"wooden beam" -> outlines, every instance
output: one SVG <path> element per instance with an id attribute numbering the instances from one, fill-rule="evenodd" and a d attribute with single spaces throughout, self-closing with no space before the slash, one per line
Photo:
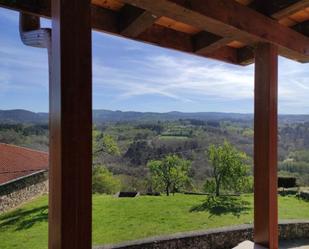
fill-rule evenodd
<path id="1" fill-rule="evenodd" d="M 184 52 L 189 53 L 194 53 L 194 47 L 193 49 L 192 39 L 191 35 L 185 33 L 170 29 L 164 27 L 156 24 L 144 32 L 139 36 L 135 39 L 154 45 L 158 45 L 162 47 Z M 205 54 L 195 54 L 200 56 L 215 59 L 234 64 L 238 64 L 237 57 L 236 49 L 227 47 Z"/>
<path id="2" fill-rule="evenodd" d="M 130 5 L 126 5 L 122 8 L 120 16 L 120 25 L 121 29 L 120 34 L 124 36 L 131 37 L 133 38 L 136 37 L 152 26 L 158 18 L 158 17 L 147 11 L 145 11 L 139 8 Z"/>
<path id="3" fill-rule="evenodd" d="M 50 0 L 39 0 L 41 1 L 33 0 L 16 1 L 6 0 L 0 0 L 0 7 L 7 8 L 12 10 L 23 11 L 23 12 L 28 14 L 42 16 L 46 17 L 50 17 Z"/>
<path id="4" fill-rule="evenodd" d="M 299 0 L 294 3 L 286 5 L 285 6 L 275 10 L 271 16 L 273 18 L 279 20 L 283 18 L 287 17 L 299 11 L 308 7 L 309 7 L 309 0 Z"/>
<path id="5" fill-rule="evenodd" d="M 278 221 L 277 188 L 277 110 L 278 100 L 277 102 L 278 90 L 277 76 L 278 68 L 278 56 L 277 49 L 274 45 L 268 44 L 258 44 L 255 53 L 255 81 L 254 134 L 254 239 L 256 243 L 263 245 L 270 249 L 278 249 Z"/>
<path id="6" fill-rule="evenodd" d="M 180 51 L 195 54 L 194 43 L 192 37 L 188 34 L 173 30 L 155 24 L 135 37 L 126 37 L 143 42 L 160 46 L 165 48 L 174 49 Z M 91 7 L 92 26 L 95 30 L 121 36 L 120 31 L 123 26 L 122 20 L 124 14 L 120 14 L 111 10 L 101 8 L 96 6 Z M 197 55 L 222 61 L 238 65 L 236 49 L 224 47 L 219 51 L 213 51 L 202 52 Z M 10 7 L 16 10 L 37 15 L 41 15 L 41 12 L 35 12 L 33 4 L 35 4 L 35 0 L 29 0 L 28 5 L 22 6 L 14 4 Z M 44 16 L 50 17 L 50 10 L 47 8 Z M 39 2 L 43 5 L 47 5 L 47 0 L 43 0 Z M 141 32 L 145 27 L 138 31 Z M 40 8 L 40 4 L 36 7 Z"/>
<path id="7" fill-rule="evenodd" d="M 303 9 L 304 8 L 309 7 L 309 0 L 300 0 L 295 3 L 290 4 L 292 3 L 289 1 L 284 0 L 286 1 L 275 1 L 274 7 L 271 8 L 271 13 L 272 11 L 271 17 L 275 19 L 279 20 L 299 11 Z M 252 50 L 252 47 L 248 46 L 237 50 L 239 64 L 243 65 L 247 65 L 253 63 L 254 61 L 254 54 Z M 293 27 L 294 30 L 308 37 L 309 37 L 309 23 L 307 20 L 306 22 L 298 24 Z M 308 62 L 308 60 L 307 56 L 303 56 L 299 57 L 300 56 L 295 55 L 295 60 L 301 62 Z M 256 1 L 254 1 L 251 6 L 253 8 L 257 8 L 256 3 Z M 292 55 L 290 53 L 290 59 Z M 253 45 L 254 47 L 254 42 Z"/>
<path id="8" fill-rule="evenodd" d="M 309 59 L 309 38 L 289 28 L 279 24 L 274 20 L 249 8 L 238 3 L 233 0 L 220 0 L 216 1 L 210 0 L 193 0 L 189 1 L 179 0 L 156 0 L 155 2 L 146 0 L 124 0 L 124 2 L 137 6 L 158 15 L 166 16 L 173 19 L 193 26 L 223 37 L 235 36 L 246 37 L 257 41 L 268 42 L 279 47 L 281 55 L 295 59 L 295 56 L 304 56 Z"/>
<path id="9" fill-rule="evenodd" d="M 90 0 L 81 0 L 77 1 L 67 0 L 52 0 L 52 51 L 50 85 L 50 162 L 49 225 L 49 249 L 91 249 L 91 226 L 92 222 L 91 211 L 91 194 L 92 142 L 92 83 L 91 54 L 91 15 Z"/>
<path id="10" fill-rule="evenodd" d="M 118 13 L 108 9 L 104 9 L 93 5 L 91 7 L 91 16 L 92 28 L 97 31 L 111 34 L 115 34 L 119 35 L 119 17 Z"/>
<path id="11" fill-rule="evenodd" d="M 254 1 L 249 5 L 253 8 L 258 11 L 270 15 L 274 19 L 279 20 L 307 7 L 309 7 L 309 0 L 300 0 L 295 3 L 291 3 L 291 1 L 268 1 L 261 0 L 257 1 Z M 199 45 L 198 53 L 202 52 L 207 53 L 207 51 L 214 51 L 224 46 L 230 42 L 235 41 L 240 41 L 246 44 L 255 46 L 253 45 L 257 42 L 250 40 L 245 40 L 244 37 L 233 37 L 229 38 L 213 39 L 213 41 L 209 40 L 203 43 L 203 39 L 200 40 L 203 45 Z M 254 54 L 252 46 L 247 46 L 243 48 L 237 49 L 238 59 L 239 64 L 244 65 L 248 65 L 254 62 Z M 302 34 L 309 37 L 309 22 L 299 24 L 292 28 Z M 303 60 L 305 63 L 307 60 L 305 57 Z M 302 62 L 302 59 L 295 59 L 301 62 Z"/>
<path id="12" fill-rule="evenodd" d="M 302 23 L 296 24 L 298 25 L 293 26 L 293 29 L 309 37 L 309 20 L 307 21 L 306 21 Z"/>
<path id="13" fill-rule="evenodd" d="M 200 54 L 206 54 L 210 52 L 212 52 L 220 48 L 225 46 L 230 40 L 230 38 L 223 38 L 220 36 L 210 33 L 206 31 L 203 31 L 193 36 L 192 39 L 195 53 Z"/>
<path id="14" fill-rule="evenodd" d="M 245 66 L 254 63 L 254 47 L 247 46 L 242 48 L 237 49 L 237 54 L 238 62 L 239 64 Z"/>

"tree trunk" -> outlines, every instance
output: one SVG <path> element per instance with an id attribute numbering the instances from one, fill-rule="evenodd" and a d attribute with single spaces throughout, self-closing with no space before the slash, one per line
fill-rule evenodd
<path id="1" fill-rule="evenodd" d="M 220 194 L 220 181 L 218 180 L 216 180 L 216 196 L 219 196 Z"/>
<path id="2" fill-rule="evenodd" d="M 166 187 L 166 195 L 169 196 L 169 186 L 171 185 L 167 184 Z"/>

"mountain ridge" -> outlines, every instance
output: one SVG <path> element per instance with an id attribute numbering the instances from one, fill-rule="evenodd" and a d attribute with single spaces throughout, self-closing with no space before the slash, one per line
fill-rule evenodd
<path id="1" fill-rule="evenodd" d="M 173 111 L 161 113 L 162 112 L 146 112 L 128 111 L 124 111 L 116 110 L 116 111 L 101 109 L 93 109 L 93 117 L 94 123 L 110 122 L 141 121 L 169 121 L 183 119 L 194 119 L 206 121 L 214 121 L 212 120 L 221 121 L 229 120 L 238 121 L 253 121 L 253 114 L 248 113 L 208 112 L 185 112 Z M 20 109 L 14 109 L 10 110 L 0 110 L 0 123 L 48 123 L 48 113 L 42 112 L 33 112 L 28 110 Z M 309 115 L 303 114 L 284 114 L 279 116 L 280 122 L 309 122 Z"/>

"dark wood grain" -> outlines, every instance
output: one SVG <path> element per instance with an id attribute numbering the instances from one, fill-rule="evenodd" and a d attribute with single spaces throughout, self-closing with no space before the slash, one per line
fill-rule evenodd
<path id="1" fill-rule="evenodd" d="M 258 44 L 255 53 L 255 87 L 254 129 L 254 238 L 255 242 L 263 245 L 270 249 L 278 249 L 278 226 L 277 183 L 277 125 L 278 85 L 277 81 L 278 67 L 278 61 L 277 48 L 270 44 Z"/>
<path id="2" fill-rule="evenodd" d="M 53 0 L 52 5 L 52 51 L 50 83 L 50 180 L 49 207 L 49 249 L 91 249 L 91 178 L 92 156 L 92 89 L 91 48 L 91 9 L 89 0 L 72 1 L 68 0 Z"/>

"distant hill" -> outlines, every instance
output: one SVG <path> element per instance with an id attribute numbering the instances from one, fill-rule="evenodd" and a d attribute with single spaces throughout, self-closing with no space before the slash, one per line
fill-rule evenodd
<path id="1" fill-rule="evenodd" d="M 30 111 L 19 109 L 15 109 L 17 110 L 0 110 L 0 123 L 44 123 L 48 122 L 48 113 L 35 113 Z"/>
<path id="2" fill-rule="evenodd" d="M 210 120 L 229 120 L 231 119 L 248 120 L 252 119 L 252 115 L 250 114 L 226 113 L 208 112 L 187 113 L 174 111 L 174 112 L 161 113 L 151 112 L 134 112 L 130 111 L 126 112 L 118 111 L 98 110 L 94 110 L 93 115 L 95 122 L 114 121 L 112 122 L 119 121 L 138 121 L 169 120 L 187 119 Z"/>
<path id="3" fill-rule="evenodd" d="M 94 123 L 111 122 L 138 121 L 144 121 L 142 122 L 153 121 L 157 121 L 159 120 L 163 121 L 183 119 L 194 119 L 206 121 L 228 121 L 251 122 L 253 118 L 252 114 L 229 113 L 213 112 L 198 112 L 192 113 L 178 112 L 176 111 L 163 113 L 149 112 L 120 111 L 100 110 L 93 110 Z M 0 123 L 48 123 L 48 113 L 37 113 L 26 110 L 19 109 L 17 110 L 0 110 Z M 280 115 L 279 119 L 281 123 L 290 123 L 309 122 L 309 115 Z"/>

